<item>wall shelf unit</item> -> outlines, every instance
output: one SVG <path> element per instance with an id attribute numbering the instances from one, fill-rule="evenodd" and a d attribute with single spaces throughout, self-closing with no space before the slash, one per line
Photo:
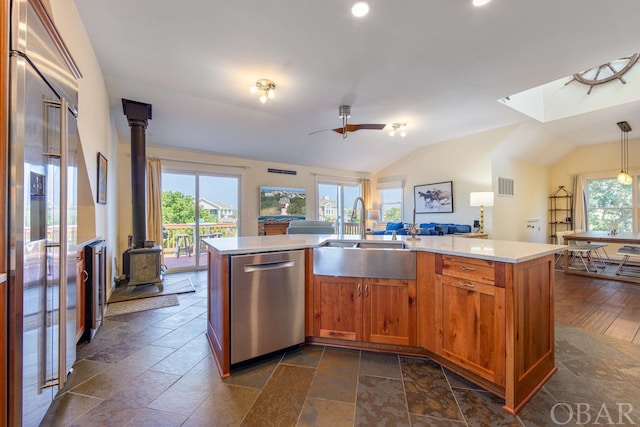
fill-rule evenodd
<path id="1" fill-rule="evenodd" d="M 573 200 L 573 195 L 566 190 L 564 186 L 559 186 L 558 189 L 549 196 L 549 235 L 550 243 L 557 243 L 562 244 L 561 242 L 557 242 L 556 233 L 560 231 L 573 230 L 572 214 Z"/>

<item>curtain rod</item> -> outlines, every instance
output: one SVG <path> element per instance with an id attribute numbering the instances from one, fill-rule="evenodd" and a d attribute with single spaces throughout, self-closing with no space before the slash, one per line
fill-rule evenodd
<path id="1" fill-rule="evenodd" d="M 147 158 L 157 158 L 164 161 L 168 161 L 180 163 L 195 164 L 211 166 L 215 166 L 235 168 L 249 169 L 251 166 L 243 165 L 228 164 L 218 163 L 213 163 L 200 161 L 188 160 L 180 160 L 161 157 L 155 156 L 150 156 Z"/>

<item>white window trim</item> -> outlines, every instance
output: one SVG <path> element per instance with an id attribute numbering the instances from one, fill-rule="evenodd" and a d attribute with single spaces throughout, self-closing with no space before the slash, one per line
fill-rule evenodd
<path id="1" fill-rule="evenodd" d="M 640 174 L 632 174 L 633 181 L 632 182 L 632 225 L 633 232 L 636 233 L 640 230 L 640 224 L 638 223 L 640 216 L 639 197 L 638 192 L 640 188 L 638 182 L 640 178 Z M 616 179 L 619 172 L 615 171 L 616 172 L 600 172 L 582 175 L 585 183 L 585 191 L 588 187 L 588 181 L 591 180 Z M 586 213 L 585 221 L 586 227 L 588 230 L 588 210 L 585 205 L 585 215 Z"/>

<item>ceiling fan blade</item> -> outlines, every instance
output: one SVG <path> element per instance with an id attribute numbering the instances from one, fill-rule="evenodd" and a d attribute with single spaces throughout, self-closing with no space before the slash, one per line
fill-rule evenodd
<path id="1" fill-rule="evenodd" d="M 387 124 L 348 124 L 343 128 L 337 128 L 332 130 L 338 133 L 342 134 L 346 131 L 347 132 L 354 132 L 361 129 L 376 130 L 382 130 Z"/>
<path id="2" fill-rule="evenodd" d="M 358 125 L 354 125 L 359 127 L 359 129 L 363 129 L 380 130 L 385 129 L 383 128 L 387 125 L 385 124 L 360 124 Z"/>
<path id="3" fill-rule="evenodd" d="M 342 135 L 345 139 L 349 133 L 357 131 L 361 129 L 377 130 L 381 130 L 385 128 L 386 124 L 351 124 L 347 122 L 347 121 L 350 116 L 350 106 L 344 105 L 339 106 L 339 117 L 342 119 L 343 127 L 336 128 L 332 129 L 325 129 L 328 130 L 332 130 Z M 310 135 L 323 131 L 325 130 L 320 130 L 308 134 Z"/>
<path id="4" fill-rule="evenodd" d="M 333 129 L 324 129 L 315 131 L 309 133 L 308 135 L 312 135 L 318 133 L 328 131 Z"/>

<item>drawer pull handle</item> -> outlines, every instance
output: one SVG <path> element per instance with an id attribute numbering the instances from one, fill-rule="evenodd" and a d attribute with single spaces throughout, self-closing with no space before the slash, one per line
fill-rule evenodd
<path id="1" fill-rule="evenodd" d="M 361 295 L 361 286 L 362 285 L 358 284 L 357 289 L 358 297 L 362 296 Z"/>
<path id="2" fill-rule="evenodd" d="M 469 267 L 461 266 L 458 268 L 462 271 L 475 271 L 475 268 Z"/>
<path id="3" fill-rule="evenodd" d="M 471 288 L 471 289 L 475 288 L 475 285 L 467 283 L 459 282 L 458 281 L 458 285 L 461 287 L 467 288 Z"/>

